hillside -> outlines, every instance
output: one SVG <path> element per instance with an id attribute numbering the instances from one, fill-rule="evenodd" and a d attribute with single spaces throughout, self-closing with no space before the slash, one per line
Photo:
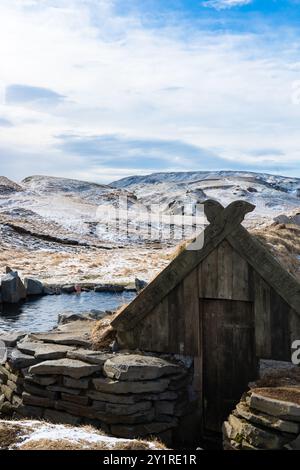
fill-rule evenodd
<path id="1" fill-rule="evenodd" d="M 209 198 L 214 198 L 226 205 L 237 199 L 243 199 L 256 205 L 256 210 L 246 218 L 245 225 L 251 229 L 260 229 L 260 234 L 281 248 L 287 244 L 276 241 L 278 237 L 289 237 L 290 232 L 269 228 L 274 222 L 297 225 L 299 221 L 300 205 L 299 191 L 300 179 L 246 172 L 187 172 L 183 173 L 159 173 L 143 176 L 134 176 L 106 185 L 71 179 L 43 176 L 29 176 L 20 183 L 16 183 L 4 177 L 0 177 L 0 271 L 4 271 L 7 264 L 28 274 L 60 282 L 64 279 L 78 280 L 130 282 L 137 276 L 149 280 L 167 264 L 175 247 L 181 243 L 181 225 L 177 238 L 170 237 L 165 225 L 160 223 L 160 216 L 182 214 L 182 207 L 188 213 L 192 213 L 197 205 Z M 288 265 L 299 262 L 296 245 L 291 243 L 286 250 L 293 253 Z M 147 213 L 151 207 L 156 218 L 150 233 Z M 127 200 L 128 213 L 124 215 L 118 209 L 122 200 Z M 187 229 L 183 236 L 190 238 L 192 229 Z"/>

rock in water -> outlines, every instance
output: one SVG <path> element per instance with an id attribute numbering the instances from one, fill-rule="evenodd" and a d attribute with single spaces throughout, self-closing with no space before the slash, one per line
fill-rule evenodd
<path id="1" fill-rule="evenodd" d="M 17 303 L 21 300 L 26 299 L 26 289 L 17 272 L 11 272 L 2 277 L 1 287 L 2 295 L 2 301 L 8 303 Z"/>
<path id="2" fill-rule="evenodd" d="M 31 278 L 26 278 L 24 279 L 24 283 L 27 293 L 27 295 L 42 295 L 44 292 L 44 287 L 42 283 L 38 280 Z"/>
<path id="3" fill-rule="evenodd" d="M 145 281 L 141 280 L 137 278 L 136 277 L 135 282 L 136 291 L 139 292 L 145 288 L 146 286 L 147 288 L 148 283 Z"/>

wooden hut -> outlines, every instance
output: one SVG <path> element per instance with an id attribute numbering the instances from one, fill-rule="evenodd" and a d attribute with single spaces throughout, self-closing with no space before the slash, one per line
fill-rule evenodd
<path id="1" fill-rule="evenodd" d="M 185 249 L 128 305 L 112 323 L 121 347 L 163 353 L 170 353 L 194 356 L 194 389 L 197 393 L 199 419 L 203 431 L 220 431 L 223 421 L 247 389 L 248 382 L 256 377 L 258 360 L 262 358 L 287 361 L 291 361 L 291 346 L 293 341 L 300 338 L 300 285 L 294 277 L 288 273 L 261 242 L 251 235 L 241 224 L 246 214 L 256 207 L 244 201 L 236 201 L 225 208 L 214 200 L 205 202 L 205 213 L 209 223 L 204 232 L 204 244 L 202 249 L 195 250 Z"/>

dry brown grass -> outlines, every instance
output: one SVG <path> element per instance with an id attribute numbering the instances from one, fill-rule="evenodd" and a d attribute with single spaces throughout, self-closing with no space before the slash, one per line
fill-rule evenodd
<path id="1" fill-rule="evenodd" d="M 261 388 L 253 389 L 252 392 L 254 392 L 265 397 L 293 403 L 300 405 L 300 386 L 298 387 L 283 387 L 265 388 Z"/>
<path id="2" fill-rule="evenodd" d="M 300 281 L 300 228 L 298 225 L 288 224 L 273 224 L 265 228 L 252 230 L 253 235 L 255 235 L 259 241 L 263 243 L 275 256 L 282 265 L 293 275 Z"/>
<path id="3" fill-rule="evenodd" d="M 40 439 L 38 440 L 30 440 L 26 442 L 22 445 L 17 448 L 20 450 L 56 450 L 93 450 L 97 451 L 110 450 L 149 450 L 149 444 L 145 441 L 137 440 L 133 440 L 129 442 L 120 441 L 115 444 L 110 446 L 109 444 L 101 442 L 93 443 L 84 440 L 80 440 L 76 442 L 73 442 L 66 439 L 55 440 L 45 439 Z M 158 441 L 152 441 L 158 449 L 167 449 L 164 445 Z"/>
<path id="4" fill-rule="evenodd" d="M 125 307 L 124 306 L 118 310 L 113 314 L 106 317 L 96 322 L 94 327 L 91 332 L 92 346 L 94 350 L 108 349 L 110 344 L 115 340 L 116 334 L 115 330 L 111 327 L 110 323 L 116 318 Z"/>
<path id="5" fill-rule="evenodd" d="M 266 372 L 264 376 L 260 379 L 256 381 L 254 386 L 255 388 L 260 387 L 277 387 L 284 386 L 282 387 L 291 386 L 300 385 L 300 368 L 294 367 L 290 369 L 276 370 L 271 370 L 270 372 Z"/>
<path id="6" fill-rule="evenodd" d="M 86 441 L 81 441 L 73 442 L 66 439 L 53 440 L 51 439 L 39 439 L 37 440 L 29 440 L 17 448 L 20 450 L 55 450 L 53 451 L 62 450 L 109 450 L 107 446 L 103 443 L 90 443 Z"/>
<path id="7" fill-rule="evenodd" d="M 8 449 L 12 447 L 20 441 L 24 435 L 26 431 L 23 428 L 12 422 L 12 424 L 0 424 L 0 449 Z"/>

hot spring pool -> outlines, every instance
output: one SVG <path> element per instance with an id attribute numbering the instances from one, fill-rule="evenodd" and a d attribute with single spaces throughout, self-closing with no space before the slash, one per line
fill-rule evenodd
<path id="1" fill-rule="evenodd" d="M 7 305 L 0 305 L 0 331 L 46 332 L 54 328 L 57 324 L 59 314 L 67 311 L 75 313 L 83 313 L 92 310 L 113 310 L 119 307 L 123 304 L 128 303 L 136 296 L 135 292 L 125 292 L 120 293 L 108 292 L 98 292 L 90 291 L 79 294 L 65 294 L 40 297 L 35 299 L 31 299 L 17 306 Z"/>

